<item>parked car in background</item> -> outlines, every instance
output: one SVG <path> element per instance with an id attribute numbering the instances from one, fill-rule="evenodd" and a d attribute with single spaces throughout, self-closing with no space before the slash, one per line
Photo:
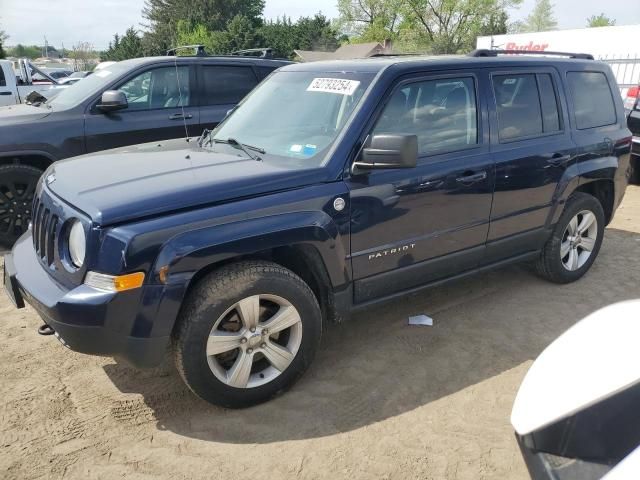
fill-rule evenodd
<path id="1" fill-rule="evenodd" d="M 42 68 L 41 70 L 48 75 L 48 77 L 52 78 L 56 80 L 60 80 L 68 77 L 74 72 L 71 70 L 56 68 Z M 34 81 L 49 81 L 49 79 L 44 77 L 36 72 L 33 72 L 32 74 Z"/>
<path id="2" fill-rule="evenodd" d="M 348 318 L 351 313 L 429 286 L 508 263 L 532 261 L 539 276 L 560 284 L 578 280 L 592 267 L 602 244 L 606 228 L 626 192 L 631 137 L 610 67 L 581 54 L 567 58 L 506 55 L 481 50 L 468 57 L 398 57 L 288 65 L 275 73 L 250 94 L 215 130 L 190 143 L 182 139 L 132 146 L 58 162 L 48 168 L 35 189 L 33 225 L 5 258 L 5 286 L 17 307 L 29 302 L 59 339 L 71 349 L 90 354 L 113 355 L 140 367 L 151 367 L 164 361 L 170 350 L 181 376 L 192 391 L 207 401 L 229 407 L 244 407 L 268 400 L 293 384 L 311 363 L 319 343 L 324 322 Z M 154 88 L 144 86 L 148 76 L 131 75 L 142 84 L 125 82 L 132 102 Z M 123 95 L 107 95 L 115 106 Z M 90 82 L 91 76 L 61 96 Z"/>
<path id="3" fill-rule="evenodd" d="M 67 77 L 60 79 L 59 81 L 61 85 L 69 85 L 74 84 L 93 73 L 90 71 L 78 71 L 73 73 Z"/>
<path id="4" fill-rule="evenodd" d="M 19 200 L 20 208 L 0 209 L 0 243 L 11 244 L 26 230 L 31 214 L 31 203 L 39 176 L 54 161 L 82 154 L 139 143 L 182 137 L 199 136 L 203 129 L 215 127 L 241 99 L 272 71 L 291 62 L 259 58 L 194 56 L 190 57 L 165 56 L 133 59 L 106 66 L 71 87 L 62 91 L 49 101 L 0 109 L 0 192 L 13 192 L 12 202 Z"/>
<path id="5" fill-rule="evenodd" d="M 631 166 L 633 171 L 631 179 L 631 183 L 640 184 L 640 86 L 636 86 L 628 89 L 624 104 L 627 115 L 627 124 L 633 135 Z"/>
<path id="6" fill-rule="evenodd" d="M 24 102 L 29 94 L 35 91 L 44 94 L 51 93 L 60 88 L 59 82 L 45 72 L 31 65 L 29 61 L 25 59 L 18 60 L 18 75 L 15 74 L 13 63 L 8 60 L 0 60 L 0 107 L 18 104 Z M 36 73 L 42 78 L 47 80 L 44 82 L 34 82 L 32 72 Z"/>

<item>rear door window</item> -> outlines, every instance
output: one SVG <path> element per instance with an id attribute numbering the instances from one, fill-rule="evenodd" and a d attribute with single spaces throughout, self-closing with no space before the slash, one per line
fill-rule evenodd
<path id="1" fill-rule="evenodd" d="M 586 129 L 615 124 L 617 120 L 613 98 L 611 90 L 605 74 L 601 72 L 568 72 L 567 77 L 569 87 L 573 100 L 575 112 L 576 125 L 577 129 Z"/>
<path id="2" fill-rule="evenodd" d="M 251 67 L 237 66 L 203 66 L 203 94 L 202 105 L 215 105 L 236 104 L 246 96 L 257 84 L 257 79 Z"/>

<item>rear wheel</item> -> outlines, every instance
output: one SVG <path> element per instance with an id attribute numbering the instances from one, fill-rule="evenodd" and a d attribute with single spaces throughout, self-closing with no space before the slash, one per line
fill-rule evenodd
<path id="1" fill-rule="evenodd" d="M 268 262 L 244 262 L 224 267 L 201 280 L 187 298 L 179 319 L 179 325 L 173 341 L 177 368 L 191 390 L 206 401 L 229 408 L 241 408 L 264 402 L 288 388 L 302 375 L 314 356 L 321 334 L 321 314 L 316 298 L 306 283 L 292 272 L 276 264 Z"/>
<path id="2" fill-rule="evenodd" d="M 542 277 L 557 283 L 566 283 L 574 281 L 583 276 L 590 268 L 598 254 L 603 240 L 605 221 L 604 212 L 600 203 L 595 197 L 585 193 L 577 192 L 570 197 L 563 213 L 555 227 L 552 235 L 546 243 L 536 264 L 536 270 Z"/>
<path id="3" fill-rule="evenodd" d="M 43 172 L 37 168 L 26 165 L 16 164 L 0 165 L 0 245 L 10 246 L 27 230 L 32 213 L 32 205 L 37 183 Z"/>

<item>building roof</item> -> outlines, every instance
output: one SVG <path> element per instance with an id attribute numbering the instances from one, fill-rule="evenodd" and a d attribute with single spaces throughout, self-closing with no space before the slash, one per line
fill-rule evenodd
<path id="1" fill-rule="evenodd" d="M 328 60 L 345 60 L 362 58 L 366 58 L 378 53 L 382 53 L 384 50 L 384 46 L 377 42 L 369 42 L 371 43 L 351 44 L 347 44 L 343 45 L 333 52 L 310 51 L 294 50 L 297 56 L 299 57 L 305 62 Z"/>

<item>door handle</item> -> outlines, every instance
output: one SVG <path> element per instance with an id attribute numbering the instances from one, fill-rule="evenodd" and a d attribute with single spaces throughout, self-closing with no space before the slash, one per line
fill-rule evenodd
<path id="1" fill-rule="evenodd" d="M 8 91 L 2 91 L 4 92 L 0 92 L 0 95 L 6 95 L 4 96 L 12 95 L 12 92 Z"/>
<path id="2" fill-rule="evenodd" d="M 169 116 L 169 119 L 172 120 L 186 119 L 190 119 L 192 118 L 192 114 L 184 114 L 184 115 L 181 113 L 174 113 Z"/>
<path id="3" fill-rule="evenodd" d="M 555 153 L 551 158 L 547 160 L 547 164 L 548 163 L 553 166 L 561 166 L 567 163 L 571 158 L 571 156 L 567 154 L 568 155 L 559 154 L 561 153 Z"/>
<path id="4" fill-rule="evenodd" d="M 469 172 L 470 173 L 457 178 L 456 181 L 463 184 L 469 185 L 486 179 L 487 175 L 486 171 L 482 171 L 474 174 L 475 173 Z"/>

